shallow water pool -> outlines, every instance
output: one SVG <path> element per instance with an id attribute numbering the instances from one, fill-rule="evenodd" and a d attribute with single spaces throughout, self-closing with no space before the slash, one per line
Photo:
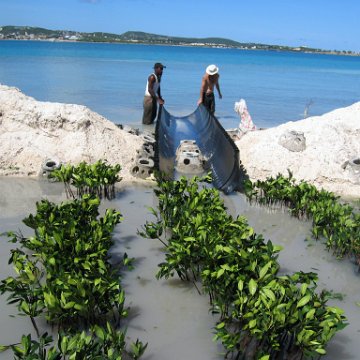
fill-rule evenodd
<path id="1" fill-rule="evenodd" d="M 134 187 L 123 189 L 118 192 L 115 200 L 102 202 L 102 210 L 109 207 L 118 209 L 124 216 L 123 222 L 117 226 L 114 234 L 115 244 L 111 252 L 115 260 L 125 252 L 131 257 L 135 258 L 135 270 L 124 273 L 123 282 L 126 294 L 126 303 L 131 309 L 127 323 L 129 340 L 139 339 L 144 342 L 149 342 L 143 360 L 219 360 L 223 358 L 221 345 L 212 341 L 213 329 L 216 319 L 209 311 L 208 297 L 199 295 L 192 284 L 183 283 L 175 278 L 170 280 L 156 280 L 157 265 L 165 259 L 162 245 L 159 241 L 141 238 L 137 233 L 146 220 L 154 220 L 147 207 L 156 207 L 156 200 L 150 187 Z M 360 278 L 355 265 L 348 260 L 337 260 L 325 250 L 323 245 L 310 239 L 310 223 L 292 218 L 282 208 L 270 210 L 256 205 L 250 205 L 241 194 L 234 194 L 223 197 L 228 210 L 232 215 L 240 214 L 246 216 L 257 233 L 262 233 L 265 239 L 285 247 L 279 257 L 282 273 L 289 273 L 300 270 L 317 272 L 319 276 L 319 292 L 323 289 L 332 290 L 345 296 L 343 301 L 335 300 L 329 302 L 344 309 L 349 320 L 350 325 L 337 334 L 328 346 L 328 353 L 323 359 L 359 359 L 360 344 L 358 340 L 360 331 L 360 308 L 356 305 L 360 300 Z M 66 199 L 62 184 L 26 179 L 0 178 L 0 232 L 12 230 L 20 230 L 26 235 L 30 235 L 28 229 L 22 224 L 21 220 L 35 211 L 35 202 L 44 197 L 56 202 Z M 0 344 L 7 344 L 15 342 L 24 334 L 33 333 L 30 320 L 23 317 L 8 317 L 12 314 L 16 314 L 16 308 L 6 304 L 6 295 L 1 295 L 0 300 Z M 0 280 L 13 273 L 7 262 L 11 245 L 5 236 L 1 237 L 0 266 Z M 11 352 L 0 353 L 0 360 L 13 359 Z M 46 324 L 39 324 L 45 329 Z"/>

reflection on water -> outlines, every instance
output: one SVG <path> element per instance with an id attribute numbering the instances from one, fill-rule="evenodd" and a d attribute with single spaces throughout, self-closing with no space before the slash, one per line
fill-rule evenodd
<path id="1" fill-rule="evenodd" d="M 136 234 L 146 220 L 154 220 L 147 207 L 157 207 L 152 189 L 141 187 L 122 190 L 114 201 L 103 201 L 101 211 L 109 207 L 118 209 L 124 215 L 124 221 L 117 226 L 114 236 L 116 243 L 111 252 L 114 261 L 122 256 L 124 252 L 135 259 L 135 269 L 124 274 L 123 283 L 125 288 L 127 305 L 131 307 L 127 335 L 132 340 L 138 339 L 149 343 L 143 360 L 182 360 L 186 359 L 207 360 L 219 360 L 223 358 L 221 345 L 212 342 L 213 329 L 216 319 L 209 312 L 208 297 L 199 295 L 193 286 L 182 282 L 175 278 L 170 280 L 156 280 L 157 265 L 164 260 L 164 251 L 159 241 L 142 238 Z M 328 348 L 328 353 L 323 359 L 357 359 L 360 348 L 358 341 L 360 329 L 360 308 L 356 305 L 360 300 L 360 280 L 354 265 L 349 260 L 339 261 L 327 252 L 322 244 L 309 240 L 310 224 L 288 216 L 285 209 L 271 210 L 248 203 L 241 194 L 234 194 L 224 197 L 228 211 L 234 215 L 240 214 L 246 216 L 256 232 L 284 247 L 279 257 L 282 272 L 288 273 L 300 270 L 317 272 L 319 276 L 319 291 L 324 288 L 346 295 L 343 301 L 333 300 L 331 303 L 344 309 L 350 322 L 349 326 L 336 335 Z M 22 225 L 21 220 L 35 209 L 35 202 L 46 196 L 52 201 L 64 200 L 63 188 L 61 184 L 42 182 L 26 179 L 1 178 L 0 183 L 1 192 L 0 197 L 0 232 L 19 229 L 26 234 L 27 229 Z M 32 326 L 28 318 L 8 316 L 17 313 L 15 308 L 6 304 L 6 296 L 2 295 L 0 299 L 0 326 L 8 331 L 1 331 L 0 344 L 7 344 L 17 341 L 22 335 L 32 332 Z M 11 267 L 7 263 L 11 246 L 5 236 L 1 237 L 0 280 L 11 274 Z M 11 353 L 0 353 L 0 360 L 12 359 Z"/>

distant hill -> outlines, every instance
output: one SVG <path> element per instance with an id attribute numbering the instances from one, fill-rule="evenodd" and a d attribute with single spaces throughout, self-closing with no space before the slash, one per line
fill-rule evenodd
<path id="1" fill-rule="evenodd" d="M 135 31 L 129 31 L 122 34 L 121 37 L 124 41 L 133 41 L 153 43 L 162 43 L 166 44 L 170 43 L 179 44 L 197 44 L 201 45 L 203 44 L 220 45 L 232 47 L 241 47 L 242 44 L 233 40 L 221 38 L 214 37 L 208 38 L 193 38 L 177 37 L 161 35 Z"/>
<path id="2" fill-rule="evenodd" d="M 173 45 L 214 47 L 233 48 L 259 50 L 294 51 L 300 52 L 323 53 L 340 54 L 355 55 L 350 51 L 331 51 L 313 48 L 303 47 L 296 47 L 273 45 L 254 43 L 241 43 L 230 39 L 214 37 L 204 38 L 188 38 L 154 34 L 137 31 L 129 31 L 122 34 L 118 34 L 99 32 L 92 32 L 90 33 L 67 30 L 51 30 L 37 27 L 19 26 L 2 26 L 0 29 L 0 39 L 35 40 L 64 41 L 102 42 L 123 43 L 135 43 L 148 44 Z"/>
<path id="3" fill-rule="evenodd" d="M 4 39 L 43 39 L 66 40 L 70 40 L 94 42 L 111 42 L 134 43 L 162 44 L 173 45 L 199 45 L 235 47 L 242 47 L 241 43 L 232 40 L 220 38 L 191 38 L 167 36 L 135 31 L 129 31 L 122 34 L 118 34 L 99 32 L 86 33 L 67 30 L 51 30 L 37 27 L 17 26 L 2 26 L 0 32 Z"/>

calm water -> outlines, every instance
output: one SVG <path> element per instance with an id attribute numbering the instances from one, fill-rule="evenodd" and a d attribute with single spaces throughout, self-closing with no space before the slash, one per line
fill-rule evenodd
<path id="1" fill-rule="evenodd" d="M 276 52 L 160 46 L 108 44 L 60 43 L 29 41 L 0 41 L 0 83 L 18 87 L 27 94 L 39 100 L 82 104 L 101 114 L 114 122 L 132 125 L 140 124 L 142 113 L 142 101 L 146 79 L 152 69 L 154 62 L 160 61 L 167 65 L 163 75 L 162 90 L 167 109 L 175 115 L 186 115 L 195 110 L 202 76 L 207 64 L 214 63 L 220 67 L 220 83 L 224 99 L 217 101 L 217 115 L 226 128 L 237 126 L 239 121 L 233 109 L 235 102 L 242 98 L 246 99 L 250 113 L 258 126 L 267 127 L 276 125 L 284 122 L 303 118 L 305 109 L 309 103 L 309 115 L 320 115 L 336 108 L 350 105 L 360 99 L 360 57 L 353 57 Z"/>

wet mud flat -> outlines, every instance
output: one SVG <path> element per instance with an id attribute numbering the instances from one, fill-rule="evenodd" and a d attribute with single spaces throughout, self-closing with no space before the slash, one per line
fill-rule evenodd
<path id="1" fill-rule="evenodd" d="M 125 252 L 134 259 L 134 270 L 124 273 L 122 282 L 126 293 L 126 303 L 130 308 L 127 335 L 129 339 L 148 342 L 148 347 L 142 359 L 147 360 L 181 360 L 185 359 L 208 360 L 218 360 L 223 359 L 221 344 L 212 342 L 213 331 L 217 318 L 210 313 L 207 296 L 200 296 L 193 285 L 182 282 L 176 278 L 168 280 L 157 280 L 155 276 L 158 264 L 164 260 L 164 250 L 160 241 L 141 238 L 137 233 L 146 220 L 154 220 L 147 207 L 156 207 L 156 200 L 151 187 L 130 187 L 118 192 L 115 199 L 111 201 L 102 201 L 101 209 L 114 208 L 121 212 L 124 219 L 116 228 L 114 235 L 115 244 L 110 252 L 115 262 Z M 324 245 L 310 238 L 311 223 L 291 218 L 283 208 L 271 210 L 254 204 L 249 204 L 241 194 L 235 193 L 223 197 L 230 213 L 234 215 L 240 214 L 246 217 L 257 233 L 263 234 L 264 238 L 284 247 L 279 257 L 282 273 L 290 273 L 301 270 L 305 272 L 315 272 L 319 275 L 318 290 L 325 289 L 342 295 L 343 300 L 336 299 L 329 301 L 329 305 L 335 305 L 344 309 L 349 322 L 347 327 L 335 335 L 327 349 L 328 353 L 323 359 L 358 359 L 360 328 L 360 286 L 360 276 L 355 265 L 349 259 L 339 260 L 325 250 Z M 66 200 L 62 184 L 30 179 L 0 178 L 0 232 L 21 230 L 25 236 L 32 235 L 21 220 L 35 211 L 35 203 L 43 198 L 56 202 Z M 18 341 L 23 334 L 34 333 L 30 320 L 25 317 L 9 317 L 17 314 L 16 308 L 6 304 L 6 294 L 0 296 L 0 344 L 9 344 Z M 8 243 L 7 238 L 2 235 L 0 255 L 0 279 L 13 274 L 11 266 L 7 264 L 12 244 Z M 11 352 L 0 353 L 0 360 L 13 359 Z M 46 323 L 41 323 L 41 327 L 48 330 Z"/>

